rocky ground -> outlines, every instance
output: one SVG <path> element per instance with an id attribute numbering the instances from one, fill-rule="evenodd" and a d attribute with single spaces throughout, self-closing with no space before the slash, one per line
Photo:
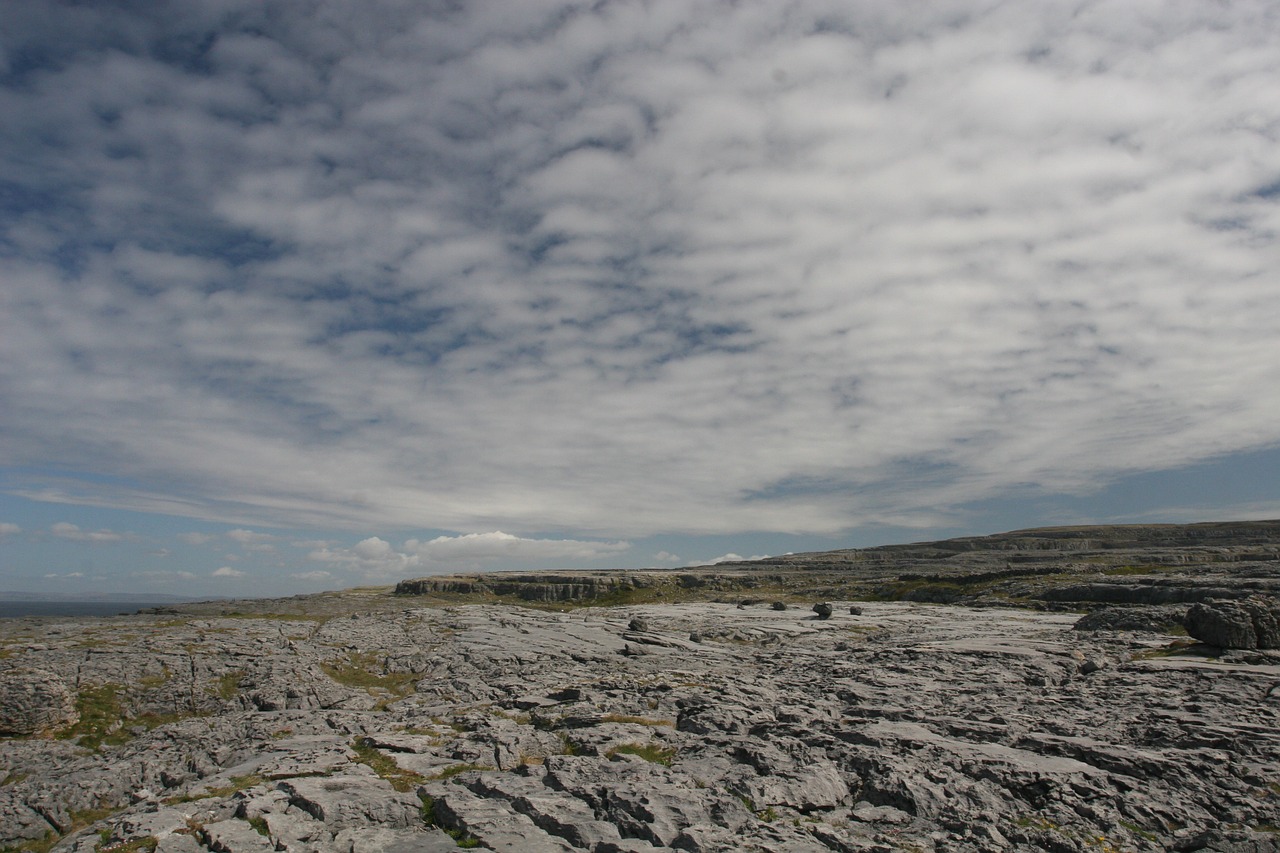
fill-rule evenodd
<path id="1" fill-rule="evenodd" d="M 1183 563 L 1184 586 L 1168 572 L 1056 572 L 1018 607 L 831 599 L 828 619 L 811 611 L 812 600 L 676 600 L 665 581 L 629 590 L 650 598 L 655 587 L 674 600 L 592 607 L 531 607 L 492 602 L 492 588 L 424 597 L 372 590 L 280 601 L 213 604 L 112 619 L 15 619 L 0 623 L 0 778 L 0 849 L 180 853 L 433 851 L 472 846 L 509 851 L 1208 850 L 1280 850 L 1280 655 L 1268 648 L 1231 650 L 1199 643 L 1182 629 L 1186 601 L 1095 611 L 1078 630 L 1084 604 L 1033 596 L 1073 586 L 1200 589 L 1210 574 L 1238 600 L 1224 618 L 1269 619 L 1255 595 L 1274 566 L 1251 544 L 1250 559 Z M 906 584 L 903 594 L 940 582 L 918 567 L 865 582 Z M 1270 646 L 1267 624 L 1249 623 L 1255 645 Z M 980 594 L 1026 579 L 999 575 Z M 813 579 L 770 581 L 792 591 Z M 713 589 L 675 580 L 686 593 Z"/>

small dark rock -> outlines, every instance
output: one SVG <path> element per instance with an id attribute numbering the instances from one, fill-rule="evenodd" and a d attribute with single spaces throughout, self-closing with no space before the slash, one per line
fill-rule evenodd
<path id="1" fill-rule="evenodd" d="M 637 616 L 630 619 L 628 626 L 629 630 L 633 631 L 646 632 L 649 630 L 649 624 L 644 618 Z"/>
<path id="2" fill-rule="evenodd" d="M 850 615 L 858 616 L 863 615 L 863 608 L 856 606 L 849 606 L 849 611 Z"/>
<path id="3" fill-rule="evenodd" d="M 771 604 L 771 609 L 775 611 L 784 611 L 788 609 L 786 602 L 776 601 Z"/>
<path id="4" fill-rule="evenodd" d="M 828 603 L 817 603 L 812 607 L 812 611 L 816 614 L 818 619 L 822 620 L 829 619 L 833 612 L 832 606 Z"/>

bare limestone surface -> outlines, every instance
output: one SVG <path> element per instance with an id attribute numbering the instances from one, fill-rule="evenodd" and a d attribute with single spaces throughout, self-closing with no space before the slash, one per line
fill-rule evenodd
<path id="1" fill-rule="evenodd" d="M 5 742 L 0 765 L 0 845 L 15 847 L 56 839 L 55 850 L 270 851 L 394 851 L 454 849 L 459 843 L 509 851 L 1190 850 L 1273 850 L 1280 808 L 1280 660 L 1264 652 L 1216 652 L 1175 634 L 1073 630 L 1078 614 L 893 602 L 833 603 L 826 619 L 800 608 L 698 602 L 555 611 L 487 605 L 370 610 L 320 619 L 241 617 L 179 619 L 143 616 L 96 620 L 9 620 L 2 628 L 7 672 L 56 672 L 81 697 L 78 723 Z"/>
<path id="2" fill-rule="evenodd" d="M 1191 529 L 1039 532 L 798 559 L 749 569 L 620 574 L 610 583 L 557 583 L 569 573 L 528 575 L 497 592 L 481 577 L 467 590 L 362 590 L 268 601 L 209 602 L 123 617 L 0 619 L 0 765 L 0 850 L 191 853 L 404 853 L 474 847 L 510 851 L 1272 851 L 1280 849 L 1280 657 L 1257 639 L 1271 629 L 1274 522 Z M 1211 645 L 1188 635 L 1194 609 L 1248 616 L 1253 646 L 1228 631 Z M 1062 590 L 1138 589 L 1142 604 L 1111 594 L 1069 599 Z M 1201 601 L 1190 596 L 1208 589 L 1230 591 Z"/>

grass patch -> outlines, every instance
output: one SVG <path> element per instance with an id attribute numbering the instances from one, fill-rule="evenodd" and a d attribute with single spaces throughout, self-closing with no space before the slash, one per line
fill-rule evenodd
<path id="1" fill-rule="evenodd" d="M 157 675 L 145 676 L 138 679 L 138 685 L 146 689 L 154 689 L 162 686 L 168 682 L 172 674 L 166 665 L 164 666 L 161 673 Z"/>
<path id="2" fill-rule="evenodd" d="M 229 785 L 208 789 L 211 796 L 220 797 L 227 797 L 239 792 L 255 787 L 265 781 L 264 777 L 257 774 L 232 777 Z"/>
<path id="3" fill-rule="evenodd" d="M 270 838 L 270 831 L 266 819 L 260 816 L 247 818 L 247 822 L 257 833 L 266 838 Z"/>
<path id="4" fill-rule="evenodd" d="M 666 766 L 670 766 L 676 754 L 676 749 L 655 744 L 622 744 L 608 750 L 605 756 L 610 757 L 620 754 L 635 755 L 649 762 Z"/>
<path id="5" fill-rule="evenodd" d="M 374 653 L 362 652 L 349 652 L 346 659 L 333 660 L 320 664 L 323 671 L 338 684 L 357 689 L 362 689 L 374 695 L 380 692 L 390 694 L 390 701 L 404 697 L 412 693 L 420 676 L 414 673 L 399 673 L 387 672 L 380 656 Z"/>
<path id="6" fill-rule="evenodd" d="M 437 781 L 446 780 L 470 771 L 490 771 L 496 769 L 490 766 L 465 763 L 450 766 L 427 777 L 424 777 L 423 781 Z"/>
<path id="7" fill-rule="evenodd" d="M 240 683 L 244 675 L 244 671 L 236 669 L 223 674 L 219 677 L 216 683 L 215 692 L 218 697 L 224 701 L 228 701 L 234 698 L 238 695 Z"/>
<path id="8" fill-rule="evenodd" d="M 146 836 L 112 844 L 107 844 L 105 838 L 95 846 L 96 853 L 154 853 L 158 845 L 158 839 L 152 836 Z"/>
<path id="9" fill-rule="evenodd" d="M 79 745 L 97 751 L 104 743 L 111 744 L 125 743 L 132 736 L 123 731 L 123 711 L 118 696 L 121 686 L 111 683 L 101 685 L 85 687 L 80 690 L 76 700 L 76 709 L 79 715 L 78 722 L 56 734 L 57 739 L 76 739 Z"/>
<path id="10" fill-rule="evenodd" d="M 370 744 L 366 739 L 358 738 L 350 744 L 357 757 L 357 762 L 368 766 L 381 778 L 389 782 L 395 791 L 402 792 L 411 791 L 427 779 L 421 774 L 401 768 L 395 761 Z"/>
<path id="11" fill-rule="evenodd" d="M 232 777 L 229 785 L 206 789 L 204 793 L 196 795 L 180 795 L 162 800 L 163 805 L 175 805 L 204 799 L 229 797 L 237 793 L 258 786 L 266 781 L 263 776 L 255 774 Z"/>
<path id="12" fill-rule="evenodd" d="M 113 682 L 100 685 L 82 687 L 77 696 L 76 703 L 79 720 L 75 724 L 55 733 L 57 739 L 75 739 L 80 746 L 97 751 L 104 745 L 114 746 L 128 742 L 135 736 L 134 729 L 139 726 L 149 730 L 168 723 L 195 716 L 189 713 L 160 714 L 146 713 L 131 718 L 126 716 L 120 698 L 122 686 Z"/>
<path id="13" fill-rule="evenodd" d="M 1146 830 L 1134 823 L 1123 820 L 1119 820 L 1118 825 L 1132 833 L 1148 841 L 1153 842 L 1157 841 L 1158 837 L 1155 833 Z"/>

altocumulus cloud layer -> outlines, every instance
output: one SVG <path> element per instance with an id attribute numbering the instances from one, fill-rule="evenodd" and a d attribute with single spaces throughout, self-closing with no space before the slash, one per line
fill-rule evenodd
<path id="1" fill-rule="evenodd" d="M 838 531 L 862 524 L 932 524 L 959 504 L 1029 490 L 1083 493 L 1127 472 L 1164 469 L 1280 443 L 1280 289 L 1275 282 L 1280 194 L 1280 9 L 1258 2 L 662 2 L 192 2 L 65 5 L 31 0 L 4 5 L 0 39 L 0 458 L 29 498 L 127 507 L 241 523 L 635 536 L 655 532 Z M 530 540 L 490 534 L 392 546 L 378 538 L 312 555 L 323 563 L 411 568 L 457 549 L 487 553 Z M 556 540 L 555 553 L 608 552 L 615 545 Z M 59 537 L 100 536 L 68 525 Z"/>

